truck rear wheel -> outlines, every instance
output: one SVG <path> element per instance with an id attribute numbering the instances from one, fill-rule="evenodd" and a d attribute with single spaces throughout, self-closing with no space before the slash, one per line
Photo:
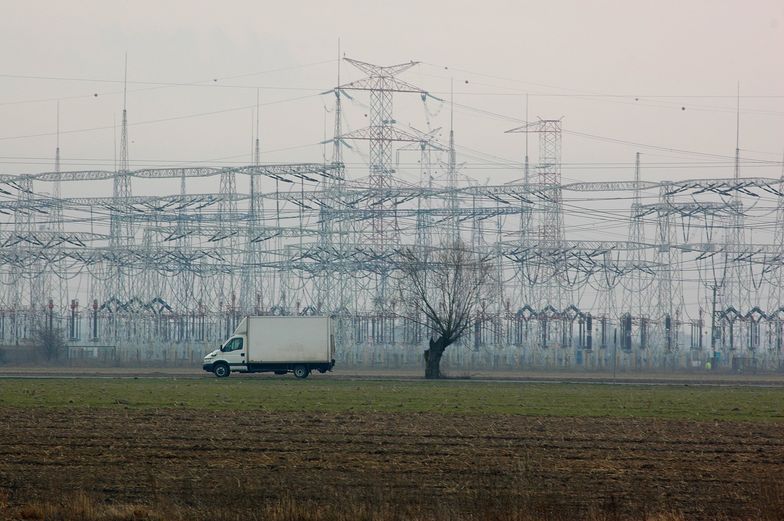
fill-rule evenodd
<path id="1" fill-rule="evenodd" d="M 300 379 L 304 379 L 308 377 L 310 371 L 306 366 L 302 365 L 298 365 L 296 366 L 295 366 L 293 371 L 295 376 L 296 377 Z"/>
<path id="2" fill-rule="evenodd" d="M 220 378 L 224 378 L 230 376 L 230 369 L 228 365 L 224 363 L 219 363 L 214 366 L 213 371 L 216 377 Z"/>

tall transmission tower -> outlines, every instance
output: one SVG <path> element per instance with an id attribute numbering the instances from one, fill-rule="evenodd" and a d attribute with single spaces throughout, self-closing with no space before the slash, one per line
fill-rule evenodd
<path id="1" fill-rule="evenodd" d="M 676 315 L 680 302 L 680 293 L 679 289 L 680 277 L 679 269 L 680 265 L 677 250 L 673 247 L 676 243 L 676 227 L 674 222 L 673 199 L 670 186 L 665 182 L 660 189 L 660 204 L 657 219 L 657 261 L 660 271 L 658 276 L 657 311 L 656 319 L 660 320 L 663 343 L 666 354 L 675 349 L 676 345 L 675 338 L 673 334 L 676 327 Z M 647 332 L 641 326 L 641 338 L 648 338 Z M 640 317 L 642 321 L 644 317 Z"/>
<path id="2" fill-rule="evenodd" d="M 50 222 L 49 229 L 56 233 L 64 232 L 62 195 L 61 190 L 61 180 L 58 175 L 53 184 L 52 196 L 53 200 L 51 205 Z M 56 301 L 58 306 L 66 301 L 66 282 L 60 277 L 52 278 L 50 276 L 46 282 L 47 286 L 45 293 L 51 297 L 51 292 L 54 291 L 53 285 L 55 286 L 58 294 Z M 56 174 L 60 174 L 61 168 L 60 129 L 60 104 L 58 99 L 57 104 L 56 129 L 56 144 L 54 170 Z M 55 262 L 55 268 L 60 274 L 62 265 L 60 262 Z M 52 297 L 52 305 L 56 300 Z"/>
<path id="3" fill-rule="evenodd" d="M 342 145 L 344 144 L 342 136 L 342 110 L 342 92 L 339 86 L 341 85 L 341 61 L 340 40 L 338 40 L 337 78 L 337 87 L 331 91 L 335 94 L 333 141 L 333 150 L 332 161 L 333 165 L 338 166 L 339 170 L 337 177 L 337 181 L 342 181 L 344 177 L 344 171 L 343 152 Z"/>
<path id="4" fill-rule="evenodd" d="M 453 243 L 458 240 L 460 236 L 459 221 L 457 214 L 458 203 L 457 190 L 457 169 L 456 154 L 454 134 L 454 92 L 452 79 L 450 81 L 450 124 L 448 150 L 447 175 L 447 187 L 449 191 L 448 202 L 448 208 L 452 214 L 452 218 L 450 223 L 451 229 L 451 235 L 450 239 Z"/>
<path id="5" fill-rule="evenodd" d="M 629 276 L 631 280 L 625 285 L 623 304 L 623 311 L 631 313 L 639 318 L 643 317 L 643 309 L 646 303 L 645 292 L 648 284 L 643 280 L 644 262 L 644 249 L 637 247 L 631 250 L 627 259 Z M 631 207 L 628 237 L 628 242 L 640 245 L 645 242 L 645 229 L 642 215 L 640 154 L 638 151 L 635 156 L 634 182 L 633 201 Z"/>
<path id="6" fill-rule="evenodd" d="M 735 309 L 740 311 L 751 308 L 754 304 L 750 302 L 749 280 L 743 264 L 736 253 L 745 247 L 744 220 L 744 210 L 740 192 L 735 190 L 728 204 L 730 210 L 726 219 L 724 245 L 725 250 L 723 270 L 726 276 L 719 292 L 721 300 L 721 310 Z M 733 180 L 737 187 L 741 177 L 740 166 L 740 86 L 738 82 L 736 98 L 736 144 L 734 157 Z M 723 335 L 723 347 L 733 349 L 737 347 L 738 337 L 733 333 L 734 325 L 730 323 L 730 335 Z"/>
<path id="7" fill-rule="evenodd" d="M 224 254 L 231 263 L 236 263 L 239 259 L 238 254 L 240 239 L 239 220 L 237 198 L 236 174 L 234 170 L 228 169 L 220 173 L 220 200 L 218 212 L 219 232 L 210 239 L 222 245 Z M 238 290 L 236 273 L 221 273 L 218 277 L 218 288 L 217 297 L 225 305 L 227 330 L 233 330 L 234 324 L 238 311 L 236 307 Z"/>
<path id="8" fill-rule="evenodd" d="M 401 129 L 395 125 L 393 114 L 393 93 L 415 93 L 427 96 L 428 92 L 396 77 L 419 63 L 414 61 L 388 66 L 376 65 L 349 58 L 343 58 L 368 76 L 337 87 L 337 90 L 345 90 L 368 91 L 370 100 L 369 122 L 368 126 L 343 135 L 338 139 L 353 140 L 365 140 L 369 141 L 370 161 L 370 188 L 376 191 L 377 196 L 372 207 L 383 211 L 386 193 L 393 185 L 392 153 L 392 143 L 397 142 L 420 142 L 419 136 Z M 375 213 L 372 218 L 372 237 L 374 243 L 383 246 L 388 238 L 385 236 L 384 221 L 380 213 Z M 389 238 L 395 243 L 395 237 Z"/>
<path id="9" fill-rule="evenodd" d="M 63 226 L 62 217 L 63 219 L 62 206 L 61 181 L 59 175 L 53 183 L 53 201 L 50 226 L 53 231 L 63 231 Z M 54 169 L 55 173 L 59 174 L 61 169 L 60 142 L 60 105 L 58 99 L 57 106 L 56 133 L 57 131 Z"/>
<path id="10" fill-rule="evenodd" d="M 255 169 L 249 177 L 249 194 L 247 223 L 243 256 L 243 267 L 241 275 L 240 298 L 240 308 L 243 314 L 259 314 L 261 306 L 261 297 L 258 281 L 262 254 L 261 245 L 259 240 L 260 230 L 259 216 L 263 214 L 263 208 L 260 208 L 261 200 L 258 196 L 258 186 L 259 180 Z M 257 88 L 255 116 L 255 138 L 253 142 L 253 164 L 257 169 L 260 165 L 260 93 Z"/>
<path id="11" fill-rule="evenodd" d="M 113 180 L 113 197 L 118 204 L 125 204 L 132 195 L 129 162 L 127 106 L 127 55 L 126 53 L 123 93 L 123 105 L 121 125 L 120 150 L 119 166 Z M 112 246 L 126 246 L 132 241 L 132 230 L 130 220 L 120 212 L 114 212 L 112 220 L 110 233 Z"/>
<path id="12" fill-rule="evenodd" d="M 521 250 L 525 250 L 530 246 L 531 238 L 531 229 L 533 221 L 533 208 L 527 201 L 521 198 L 520 203 L 520 221 L 519 242 Z M 526 193 L 530 193 L 531 186 L 530 171 L 529 148 L 529 132 L 523 132 L 524 136 L 523 181 L 523 187 Z M 519 265 L 520 295 L 519 301 L 522 305 L 534 303 L 534 296 L 530 282 L 523 276 L 522 269 Z M 529 97 L 526 93 L 524 113 L 525 119 L 524 127 L 527 127 L 529 120 Z"/>
<path id="13" fill-rule="evenodd" d="M 542 120 L 538 121 L 539 145 L 539 162 L 538 167 L 539 182 L 543 189 L 547 191 L 547 197 L 543 200 L 539 234 L 540 243 L 546 247 L 559 247 L 563 237 L 563 224 L 561 178 L 561 120 Z"/>
<path id="14" fill-rule="evenodd" d="M 388 66 L 382 66 L 347 58 L 343 58 L 368 76 L 337 87 L 338 90 L 368 91 L 370 100 L 369 126 L 342 135 L 340 139 L 368 141 L 370 154 L 369 168 L 370 172 L 369 187 L 374 194 L 368 201 L 371 224 L 369 234 L 362 240 L 377 249 L 383 249 L 400 242 L 400 238 L 396 228 L 390 233 L 385 225 L 384 210 L 389 207 L 390 191 L 393 186 L 392 144 L 396 142 L 418 143 L 421 139 L 418 135 L 401 129 L 397 126 L 393 116 L 393 94 L 398 93 L 415 93 L 421 96 L 428 96 L 427 91 L 399 79 L 398 75 L 419 63 L 414 61 Z M 373 299 L 378 309 L 382 310 L 387 306 L 389 298 L 387 294 L 387 271 L 376 274 L 375 286 L 376 290 Z"/>
<path id="15" fill-rule="evenodd" d="M 508 133 L 535 133 L 539 135 L 539 155 L 537 167 L 538 175 L 538 187 L 544 194 L 539 203 L 538 243 L 543 247 L 558 247 L 563 239 L 563 222 L 561 176 L 561 119 L 543 119 L 527 123 L 525 125 L 506 131 Z"/>
<path id="16" fill-rule="evenodd" d="M 115 250 L 129 247 L 133 240 L 133 230 L 130 213 L 126 211 L 132 194 L 129 163 L 127 105 L 127 55 L 126 53 L 124 69 L 123 104 L 121 127 L 120 150 L 120 157 L 118 169 L 113 178 L 113 207 L 110 217 L 110 246 Z M 122 301 L 127 301 L 131 298 L 130 289 L 127 278 L 120 263 L 112 263 L 111 270 L 106 279 L 107 283 L 106 300 L 116 298 Z"/>
<path id="17" fill-rule="evenodd" d="M 347 305 L 346 296 L 348 274 L 344 265 L 344 261 L 347 243 L 347 235 L 346 224 L 342 220 L 335 222 L 333 215 L 328 209 L 339 209 L 343 207 L 343 201 L 341 197 L 345 175 L 345 166 L 343 160 L 343 148 L 344 142 L 342 136 L 342 98 L 343 92 L 337 87 L 330 91 L 335 95 L 333 136 L 331 142 L 333 147 L 331 162 L 336 172 L 336 176 L 328 181 L 324 204 L 320 205 L 320 212 L 319 247 L 323 250 L 333 249 L 339 252 L 338 257 L 340 265 L 337 270 L 330 272 L 326 270 L 320 271 L 316 277 L 316 310 L 342 311 Z M 340 40 L 338 39 L 337 80 L 336 85 L 341 85 L 341 59 Z M 340 337 L 345 337 L 345 331 L 338 331 Z"/>
<path id="18" fill-rule="evenodd" d="M 558 249 L 563 241 L 563 219 L 561 177 L 561 144 L 562 134 L 561 119 L 541 119 L 507 131 L 509 133 L 537 133 L 539 138 L 539 154 L 537 168 L 538 181 L 537 186 L 540 196 L 537 208 L 538 217 L 536 243 L 538 247 L 546 249 Z M 540 291 L 537 299 L 542 306 L 551 305 L 558 309 L 562 307 L 563 302 L 560 285 L 557 279 L 557 270 L 555 266 L 543 266 L 541 278 L 543 282 L 537 286 Z"/>

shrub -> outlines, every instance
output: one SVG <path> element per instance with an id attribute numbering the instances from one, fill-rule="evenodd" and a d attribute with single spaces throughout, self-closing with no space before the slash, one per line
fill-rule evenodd
<path id="1" fill-rule="evenodd" d="M 66 356 L 67 352 L 67 347 L 63 331 L 59 328 L 54 328 L 42 327 L 33 331 L 32 339 L 34 348 L 38 357 L 47 362 L 54 362 L 60 360 Z"/>

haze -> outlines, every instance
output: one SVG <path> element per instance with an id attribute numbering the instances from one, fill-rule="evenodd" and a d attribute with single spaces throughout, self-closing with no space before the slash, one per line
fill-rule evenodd
<path id="1" fill-rule="evenodd" d="M 3 174 L 51 170 L 56 138 L 56 102 L 59 98 L 63 169 L 113 168 L 115 135 L 122 107 L 123 58 L 128 55 L 128 105 L 131 167 L 204 163 L 250 163 L 256 89 L 260 89 L 262 158 L 266 162 L 320 161 L 325 152 L 319 142 L 332 133 L 332 97 L 318 95 L 337 83 L 338 38 L 345 56 L 383 65 L 415 60 L 423 62 L 402 77 L 447 100 L 451 78 L 455 86 L 455 128 L 459 160 L 466 163 L 463 173 L 484 182 L 507 182 L 519 176 L 519 168 L 488 168 L 488 163 L 521 162 L 524 137 L 502 134 L 523 121 L 525 94 L 529 94 L 529 117 L 564 118 L 563 181 L 631 178 L 634 151 L 643 152 L 643 164 L 701 157 L 592 138 L 569 131 L 641 144 L 733 157 L 735 145 L 736 93 L 740 81 L 740 143 L 743 157 L 780 162 L 784 140 L 784 72 L 779 59 L 784 43 L 784 4 L 775 1 L 601 2 L 220 2 L 5 2 L 0 23 L 6 50 L 0 57 L 0 155 Z M 730 160 L 718 171 L 690 168 L 644 169 L 648 180 L 731 176 Z M 427 130 L 421 100 L 404 94 L 394 100 L 399 123 Z M 448 106 L 429 100 L 433 128 L 448 129 Z M 353 128 L 363 126 L 365 96 L 344 108 Z M 349 176 L 366 175 L 366 157 L 348 153 Z M 779 176 L 780 165 L 769 164 L 742 175 Z M 346 63 L 341 66 L 343 82 L 363 76 Z M 399 176 L 417 176 L 401 167 Z"/>

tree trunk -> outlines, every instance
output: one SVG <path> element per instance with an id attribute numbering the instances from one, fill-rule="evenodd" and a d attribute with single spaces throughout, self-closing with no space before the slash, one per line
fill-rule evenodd
<path id="1" fill-rule="evenodd" d="M 431 337 L 429 343 L 430 348 L 424 351 L 425 367 L 425 379 L 439 379 L 443 377 L 440 371 L 440 362 L 444 351 L 446 347 L 446 343 L 444 338 L 440 337 L 435 343 Z"/>

